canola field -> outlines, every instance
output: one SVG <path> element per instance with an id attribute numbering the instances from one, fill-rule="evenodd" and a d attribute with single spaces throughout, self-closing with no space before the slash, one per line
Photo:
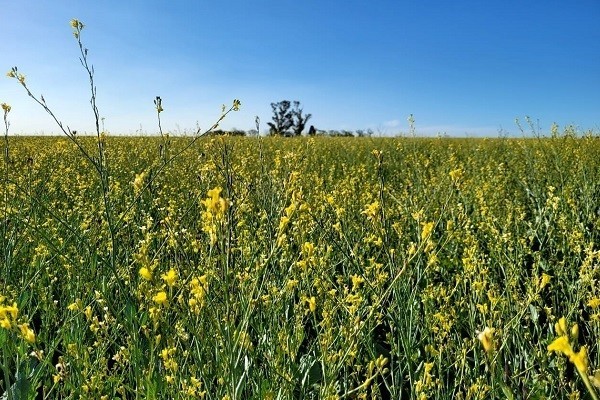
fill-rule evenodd
<path id="1" fill-rule="evenodd" d="M 600 143 L 596 138 L 513 139 L 229 138 L 133 138 L 103 137 L 71 140 L 64 138 L 9 138 L 3 145 L 0 221 L 0 399 L 380 399 L 597 398 L 600 362 Z"/>

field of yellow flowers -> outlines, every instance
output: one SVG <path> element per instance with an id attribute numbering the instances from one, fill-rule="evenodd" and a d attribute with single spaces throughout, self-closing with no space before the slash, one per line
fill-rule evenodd
<path id="1" fill-rule="evenodd" d="M 68 139 L 21 137 L 3 143 L 1 207 L 0 322 L 0 398 L 89 399 L 374 399 L 595 398 L 600 358 L 600 141 L 593 138 L 518 139 L 351 139 L 201 138 L 176 159 L 164 155 L 182 150 L 192 139 L 102 137 L 103 163 L 91 164 Z M 97 139 L 78 138 L 77 143 L 92 154 Z M 101 165 L 105 173 L 99 175 L 93 165 Z"/>

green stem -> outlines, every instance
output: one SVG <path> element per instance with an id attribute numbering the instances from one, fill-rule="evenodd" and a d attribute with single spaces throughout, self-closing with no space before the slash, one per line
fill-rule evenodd
<path id="1" fill-rule="evenodd" d="M 600 400 L 588 377 L 586 373 L 578 370 L 578 372 L 584 382 L 585 385 L 593 400 Z"/>

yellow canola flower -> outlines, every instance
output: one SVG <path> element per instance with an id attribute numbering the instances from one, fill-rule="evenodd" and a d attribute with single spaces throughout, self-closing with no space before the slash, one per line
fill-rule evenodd
<path id="1" fill-rule="evenodd" d="M 310 299 L 307 299 L 307 301 L 310 312 L 313 312 L 313 314 L 316 310 L 316 299 L 313 295 Z"/>
<path id="2" fill-rule="evenodd" d="M 561 353 L 568 356 L 572 355 L 573 353 L 572 347 L 570 343 L 569 339 L 567 335 L 562 335 L 553 341 L 547 348 L 549 352 L 553 351 Z"/>
<path id="3" fill-rule="evenodd" d="M 70 26 L 74 29 L 78 30 L 82 30 L 84 28 L 84 24 L 77 19 L 71 19 L 70 22 Z"/>
<path id="4" fill-rule="evenodd" d="M 313 256 L 315 247 L 313 243 L 309 242 L 305 242 L 302 248 L 302 250 L 306 258 L 309 258 Z"/>
<path id="5" fill-rule="evenodd" d="M 561 317 L 557 323 L 555 325 L 555 331 L 557 335 L 567 335 L 568 330 L 566 321 L 565 317 Z"/>
<path id="6" fill-rule="evenodd" d="M 591 308 L 596 308 L 600 307 L 600 298 L 596 297 L 591 299 L 590 299 L 586 305 Z"/>
<path id="7" fill-rule="evenodd" d="M 78 298 L 76 301 L 72 303 L 67 306 L 67 309 L 71 311 L 76 311 L 80 310 L 81 306 L 81 302 Z"/>
<path id="8" fill-rule="evenodd" d="M 158 304 L 161 305 L 166 303 L 167 301 L 167 296 L 166 292 L 162 291 L 160 291 L 153 297 L 153 301 Z"/>
<path id="9" fill-rule="evenodd" d="M 569 358 L 569 361 L 575 366 L 582 377 L 587 376 L 588 367 L 589 367 L 588 363 L 587 350 L 586 346 L 582 346 L 578 352 L 574 352 L 567 328 L 567 324 L 566 320 L 563 316 L 555 325 L 555 330 L 560 336 L 553 341 L 546 349 L 550 352 L 555 351 L 553 352 L 561 353 Z M 571 330 L 571 338 L 576 339 L 579 332 L 578 325 L 574 324 Z"/>
<path id="10" fill-rule="evenodd" d="M 358 290 L 360 286 L 364 281 L 364 278 L 358 275 L 355 274 L 351 276 L 352 284 L 352 290 Z"/>
<path id="11" fill-rule="evenodd" d="M 432 222 L 423 222 L 422 225 L 421 240 L 425 240 L 429 237 L 432 232 L 434 227 L 434 223 Z"/>
<path id="12" fill-rule="evenodd" d="M 208 191 L 208 197 L 202 202 L 205 206 L 207 210 L 213 214 L 213 215 L 218 217 L 223 215 L 226 210 L 228 205 L 226 200 L 220 196 L 222 189 L 223 188 L 217 187 Z"/>
<path id="13" fill-rule="evenodd" d="M 1 103 L 0 105 L 3 110 L 4 110 L 5 114 L 6 114 L 11 111 L 11 106 L 9 104 L 5 103 Z"/>
<path id="14" fill-rule="evenodd" d="M 449 176 L 451 177 L 451 180 L 456 182 L 462 178 L 464 172 L 460 167 L 449 172 Z"/>
<path id="15" fill-rule="evenodd" d="M 21 334 L 26 341 L 30 343 L 34 343 L 36 338 L 35 334 L 31 328 L 29 328 L 28 323 L 23 323 L 25 324 L 18 325 L 18 326 L 20 330 Z"/>
<path id="16" fill-rule="evenodd" d="M 0 318 L 0 327 L 4 328 L 5 329 L 10 329 L 12 324 L 11 325 L 11 321 L 7 318 Z"/>
<path id="17" fill-rule="evenodd" d="M 142 278 L 148 281 L 152 280 L 152 273 L 148 268 L 144 267 L 142 267 L 141 269 L 140 267 L 139 273 Z"/>
<path id="18" fill-rule="evenodd" d="M 7 319 L 9 315 L 14 321 L 17 317 L 19 311 L 16 302 L 14 302 L 12 306 L 4 306 L 0 305 L 0 319 Z"/>
<path id="19" fill-rule="evenodd" d="M 175 285 L 177 278 L 177 272 L 175 269 L 171 268 L 168 272 L 162 275 L 161 278 L 171 287 Z"/>
<path id="20" fill-rule="evenodd" d="M 594 374 L 595 375 L 593 375 L 589 377 L 592 384 L 596 387 L 600 388 L 600 370 L 596 370 Z"/>
<path id="21" fill-rule="evenodd" d="M 144 185 L 147 174 L 147 172 L 146 171 L 136 174 L 136 175 L 133 182 L 132 183 L 134 190 L 135 194 L 139 194 Z"/>
<path id="22" fill-rule="evenodd" d="M 378 201 L 374 201 L 373 203 L 366 205 L 364 211 L 363 209 L 362 214 L 366 215 L 367 219 L 370 220 L 375 220 L 381 208 L 380 204 Z"/>
<path id="23" fill-rule="evenodd" d="M 540 279 L 539 287 L 540 291 L 542 289 L 549 284 L 552 277 L 549 275 L 545 273 L 543 273 L 541 278 Z"/>
<path id="24" fill-rule="evenodd" d="M 488 353 L 494 350 L 495 346 L 495 344 L 493 336 L 495 330 L 492 328 L 486 327 L 482 332 L 478 332 L 478 337 L 477 335 L 478 340 L 483 344 L 484 350 Z"/>
<path id="25" fill-rule="evenodd" d="M 581 346 L 580 351 L 569 356 L 569 360 L 574 364 L 578 371 L 582 374 L 587 374 L 588 368 L 588 363 L 587 350 L 586 346 Z"/>

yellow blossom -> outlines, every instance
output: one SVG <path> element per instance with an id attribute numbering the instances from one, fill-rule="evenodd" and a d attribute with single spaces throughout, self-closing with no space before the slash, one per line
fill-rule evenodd
<path id="1" fill-rule="evenodd" d="M 551 280 L 551 276 L 545 273 L 543 273 L 541 278 L 540 279 L 539 289 L 541 290 L 542 289 L 549 284 L 550 280 Z"/>
<path id="2" fill-rule="evenodd" d="M 460 167 L 449 172 L 449 176 L 450 176 L 452 181 L 454 182 L 458 182 L 462 177 L 464 172 Z"/>
<path id="3" fill-rule="evenodd" d="M 587 374 L 588 367 L 588 363 L 587 352 L 586 346 L 581 346 L 580 351 L 569 356 L 569 360 L 574 364 L 578 371 L 582 374 Z"/>
<path id="4" fill-rule="evenodd" d="M 177 278 L 177 273 L 175 269 L 171 268 L 168 272 L 162 275 L 161 278 L 171 287 L 175 285 Z"/>
<path id="5" fill-rule="evenodd" d="M 352 290 L 357 290 L 364 281 L 364 278 L 355 274 L 351 276 L 352 284 Z"/>
<path id="6" fill-rule="evenodd" d="M 153 297 L 153 301 L 158 304 L 161 305 L 167 302 L 167 296 L 166 292 L 162 291 L 160 291 Z"/>
<path id="7" fill-rule="evenodd" d="M 304 254 L 306 258 L 309 258 L 313 256 L 314 250 L 315 247 L 313 243 L 309 242 L 305 242 L 302 248 Z"/>
<path id="8" fill-rule="evenodd" d="M 427 239 L 430 235 L 432 232 L 434 227 L 434 223 L 432 222 L 425 222 L 421 224 L 422 226 L 421 238 L 423 241 Z"/>
<path id="9" fill-rule="evenodd" d="M 590 299 L 587 304 L 588 307 L 592 308 L 596 308 L 600 307 L 600 298 L 596 297 L 591 299 Z"/>
<path id="10" fill-rule="evenodd" d="M 71 19 L 70 21 L 70 25 L 73 29 L 77 30 L 81 30 L 84 28 L 84 24 L 77 19 Z"/>
<path id="11" fill-rule="evenodd" d="M 14 322 L 16 319 L 19 311 L 16 302 L 11 306 L 4 306 L 0 305 L 0 319 L 8 319 L 8 316 L 10 316 Z"/>
<path id="12" fill-rule="evenodd" d="M 495 330 L 492 328 L 486 327 L 482 332 L 478 332 L 478 336 L 477 337 L 483 345 L 485 351 L 489 353 L 490 352 L 494 350 L 495 346 L 495 344 L 493 336 Z"/>
<path id="13" fill-rule="evenodd" d="M 23 323 L 25 324 L 18 325 L 18 326 L 20 330 L 21 334 L 26 341 L 30 343 L 34 343 L 36 338 L 35 334 L 31 328 L 29 328 L 28 323 Z"/>
<path id="14" fill-rule="evenodd" d="M 561 317 L 557 323 L 555 325 L 555 331 L 557 335 L 567 335 L 567 331 L 568 331 L 565 317 Z"/>
<path id="15" fill-rule="evenodd" d="M 316 310 L 316 299 L 313 295 L 311 298 L 306 300 L 308 304 L 309 309 L 311 312 L 315 312 Z"/>
<path id="16" fill-rule="evenodd" d="M 364 211 L 363 209 L 362 214 L 366 215 L 367 219 L 372 221 L 376 219 L 376 218 L 379 213 L 381 206 L 380 208 L 380 204 L 378 201 L 374 201 L 373 203 L 366 205 Z"/>
<path id="17" fill-rule="evenodd" d="M 565 354 L 565 355 L 570 356 L 573 352 L 569 339 L 567 335 L 562 335 L 554 340 L 547 348 L 549 352 L 553 351 Z"/>
<path id="18" fill-rule="evenodd" d="M 142 267 L 141 269 L 140 267 L 139 273 L 142 278 L 148 281 L 152 280 L 152 273 L 148 268 L 144 267 Z"/>
<path id="19" fill-rule="evenodd" d="M 143 187 L 147 173 L 148 172 L 144 171 L 136 175 L 132 184 L 133 185 L 135 194 L 139 194 L 139 193 Z"/>

